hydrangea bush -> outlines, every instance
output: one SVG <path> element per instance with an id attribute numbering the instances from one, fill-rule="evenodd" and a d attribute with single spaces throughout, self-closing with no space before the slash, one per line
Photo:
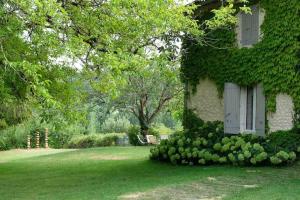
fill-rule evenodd
<path id="1" fill-rule="evenodd" d="M 296 160 L 297 155 L 300 151 L 300 135 L 292 132 L 281 132 L 265 137 L 260 137 L 253 134 L 243 135 L 224 135 L 223 130 L 223 126 L 221 122 L 205 123 L 192 133 L 188 130 L 185 132 L 180 132 L 173 135 L 167 140 L 162 140 L 160 145 L 153 147 L 151 150 L 150 159 L 169 162 L 173 164 L 194 165 L 227 164 L 240 165 L 280 165 L 292 163 Z M 294 138 L 291 142 L 293 145 L 278 142 L 279 139 L 286 138 Z M 297 145 L 294 145 L 295 141 L 299 141 Z"/>

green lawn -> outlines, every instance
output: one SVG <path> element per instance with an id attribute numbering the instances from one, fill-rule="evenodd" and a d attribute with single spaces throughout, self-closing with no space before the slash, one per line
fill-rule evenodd
<path id="1" fill-rule="evenodd" d="M 105 199 L 150 199 L 218 199 L 234 200 L 247 199 L 281 200 L 288 199 L 300 199 L 300 162 L 290 167 L 279 168 L 259 167 L 255 168 L 251 167 L 212 166 L 206 167 L 175 166 L 149 161 L 148 157 L 149 147 L 112 147 L 110 148 L 102 148 L 68 151 L 63 150 L 35 151 L 30 152 L 17 150 L 5 152 L 0 152 L 0 199 L 6 200 L 13 199 L 53 199 L 57 200 L 78 199 Z"/>

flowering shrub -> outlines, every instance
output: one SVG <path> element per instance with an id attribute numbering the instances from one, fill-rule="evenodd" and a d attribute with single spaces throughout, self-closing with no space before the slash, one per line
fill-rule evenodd
<path id="1" fill-rule="evenodd" d="M 265 138 L 253 135 L 235 135 L 229 136 L 223 134 L 222 124 L 217 125 L 213 123 L 208 124 L 204 123 L 202 128 L 200 128 L 201 132 L 204 129 L 211 130 L 211 126 L 216 127 L 213 132 L 197 134 L 192 134 L 198 136 L 192 137 L 186 136 L 191 134 L 187 134 L 183 132 L 174 134 L 167 140 L 162 140 L 159 146 L 151 148 L 150 159 L 170 162 L 173 164 L 203 165 L 216 164 L 250 165 L 277 165 L 291 163 L 297 159 L 296 151 L 300 152 L 300 143 L 298 148 L 292 148 L 288 144 L 289 148 L 285 148 L 276 140 L 283 137 L 292 137 L 286 133 L 281 133 L 289 136 L 282 136 L 282 135 L 274 137 L 267 137 Z"/>

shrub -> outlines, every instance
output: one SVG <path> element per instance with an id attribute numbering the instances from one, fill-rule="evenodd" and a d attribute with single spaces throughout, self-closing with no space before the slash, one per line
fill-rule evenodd
<path id="1" fill-rule="evenodd" d="M 8 144 L 7 146 L 7 143 L 6 138 L 2 136 L 2 138 L 0 135 L 0 151 L 9 150 L 10 148 Z"/>
<path id="2" fill-rule="evenodd" d="M 136 146 L 141 145 L 137 137 L 138 134 L 139 136 L 140 132 L 140 127 L 136 126 L 131 126 L 133 127 L 130 127 L 128 131 L 129 143 L 132 145 Z"/>
<path id="3" fill-rule="evenodd" d="M 48 142 L 50 147 L 53 148 L 62 148 L 66 146 L 68 144 L 72 137 L 72 135 L 65 132 L 53 131 L 49 131 L 49 135 L 48 138 L 49 136 Z"/>
<path id="4" fill-rule="evenodd" d="M 114 134 L 110 134 L 108 135 L 104 135 L 103 137 L 97 138 L 94 144 L 94 146 L 98 147 L 105 146 L 115 146 L 117 142 L 117 141 L 120 136 Z"/>
<path id="5" fill-rule="evenodd" d="M 30 132 L 30 127 L 26 126 L 26 125 L 21 124 L 17 126 L 12 126 L 6 129 L 0 131 L 0 135 L 3 145 L 1 145 L 6 147 L 4 148 L 1 149 L 4 150 L 5 150 L 13 148 L 23 148 L 27 146 L 27 134 L 31 133 Z"/>
<path id="6" fill-rule="evenodd" d="M 112 146 L 116 145 L 118 138 L 125 137 L 125 134 L 107 133 L 109 134 L 99 134 L 81 135 L 77 135 L 73 136 L 66 146 L 69 148 L 88 148 L 95 147 Z"/>
<path id="7" fill-rule="evenodd" d="M 171 134 L 175 131 L 171 129 L 172 128 L 167 127 L 162 123 L 157 123 L 159 124 L 155 124 L 153 128 L 153 130 L 154 130 L 160 134 Z"/>
<path id="8" fill-rule="evenodd" d="M 167 140 L 161 141 L 160 145 L 153 147 L 150 151 L 150 158 L 156 160 L 171 162 L 173 164 L 187 164 L 192 165 L 196 164 L 205 165 L 217 163 L 219 164 L 223 164 L 227 163 L 237 165 L 275 165 L 291 163 L 295 160 L 297 156 L 295 152 L 300 149 L 299 140 L 299 135 L 288 132 L 278 132 L 265 138 L 252 135 L 228 135 L 224 136 L 221 122 L 214 122 L 210 123 L 203 123 L 202 127 L 199 127 L 197 132 L 188 135 L 186 132 L 178 133 L 172 136 Z"/>
<path id="9" fill-rule="evenodd" d="M 272 149 L 276 151 L 284 150 L 285 151 L 296 151 L 297 149 L 300 145 L 300 134 L 295 133 L 291 131 L 277 131 L 267 136 L 268 144 L 268 148 Z"/>

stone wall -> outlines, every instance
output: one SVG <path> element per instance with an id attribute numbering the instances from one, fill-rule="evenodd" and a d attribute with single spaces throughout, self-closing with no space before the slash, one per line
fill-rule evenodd
<path id="1" fill-rule="evenodd" d="M 208 79 L 202 79 L 204 80 L 200 80 L 199 84 L 197 86 L 196 93 L 191 93 L 190 97 L 187 102 L 187 107 L 192 110 L 194 111 L 197 116 L 205 121 L 224 121 L 224 103 L 223 98 L 220 98 L 218 93 L 216 84 L 212 81 Z"/>
<path id="2" fill-rule="evenodd" d="M 224 121 L 224 100 L 220 97 L 218 93 L 216 84 L 212 81 L 208 79 L 204 79 L 200 81 L 198 85 L 197 84 L 196 92 L 191 94 L 187 101 L 187 108 L 193 110 L 197 116 L 205 121 Z M 288 130 L 293 127 L 294 107 L 293 100 L 289 95 L 283 94 L 278 94 L 276 97 L 276 112 L 267 114 L 268 125 L 270 129 L 269 131 L 272 132 L 280 130 Z"/>
<path id="3" fill-rule="evenodd" d="M 294 107 L 294 106 L 292 98 L 288 95 L 284 94 L 278 94 L 276 97 L 276 112 L 272 113 L 268 113 L 267 117 L 270 130 L 270 132 L 272 132 L 280 130 L 288 130 L 292 128 L 293 127 Z"/>

